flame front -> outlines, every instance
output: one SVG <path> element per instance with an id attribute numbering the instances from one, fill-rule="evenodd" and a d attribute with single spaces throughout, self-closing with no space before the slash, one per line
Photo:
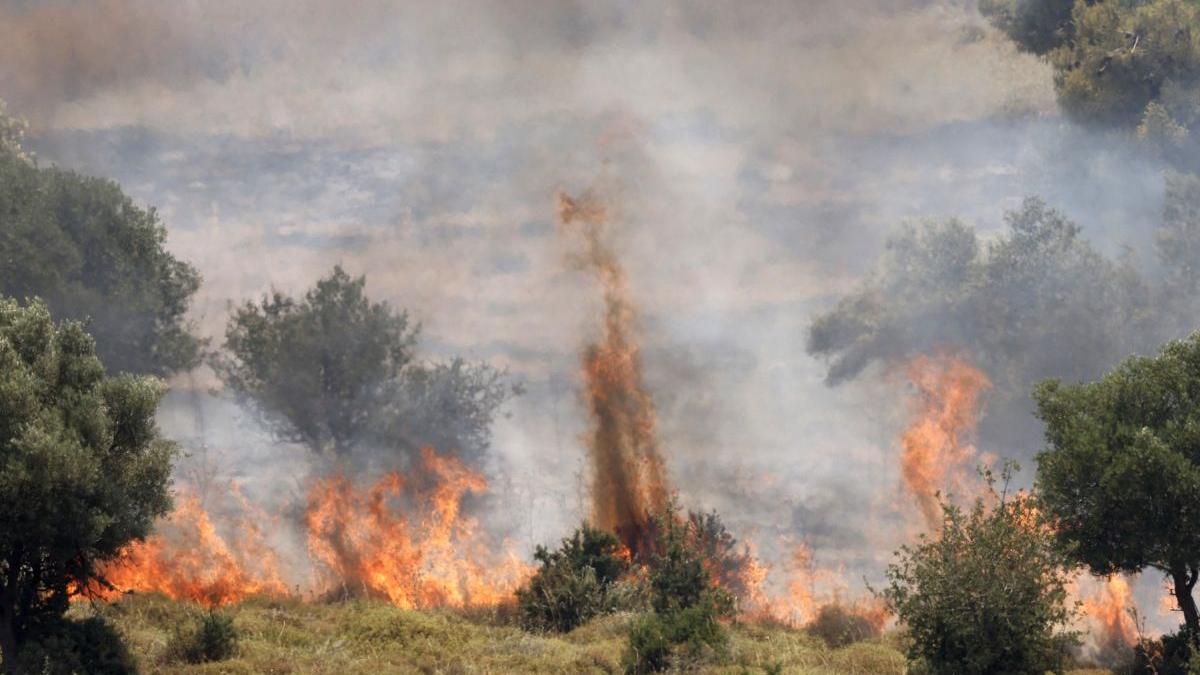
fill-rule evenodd
<path id="1" fill-rule="evenodd" d="M 906 373 L 909 380 L 916 388 L 917 394 L 913 399 L 913 419 L 902 435 L 901 472 L 905 487 L 915 500 L 928 529 L 937 529 L 942 521 L 937 495 L 940 490 L 964 487 L 959 472 L 975 454 L 975 447 L 965 441 L 976 427 L 980 396 L 990 385 L 988 378 L 979 370 L 959 358 L 947 356 L 919 356 L 908 363 Z"/>
<path id="2" fill-rule="evenodd" d="M 460 513 L 464 495 L 484 493 L 487 481 L 454 457 L 437 455 L 430 447 L 421 451 L 419 464 L 410 476 L 392 472 L 362 491 L 343 475 L 335 475 L 318 481 L 310 492 L 306 517 L 310 556 L 325 568 L 322 583 L 324 593 L 377 594 L 404 608 L 493 605 L 505 600 L 533 571 L 508 546 L 505 554 L 497 555 L 487 538 L 482 536 L 477 521 Z"/>
<path id="3" fill-rule="evenodd" d="M 210 606 L 231 604 L 253 595 L 283 596 L 289 593 L 281 575 L 278 556 L 266 542 L 256 514 L 243 513 L 234 524 L 235 538 L 221 535 L 197 495 L 186 493 L 177 497 L 175 509 L 165 521 L 159 523 L 154 536 L 125 548 L 119 557 L 103 566 L 101 576 L 109 585 L 94 584 L 85 591 L 85 595 L 110 599 L 129 591 L 160 592 L 174 599 L 186 599 Z M 235 489 L 231 492 L 240 499 L 241 494 Z M 243 509 L 249 505 L 242 499 Z"/>
<path id="4" fill-rule="evenodd" d="M 577 230 L 585 245 L 578 259 L 581 266 L 594 273 L 602 288 L 605 307 L 603 337 L 586 347 L 583 356 L 583 374 L 586 384 L 585 394 L 594 429 L 588 444 L 593 467 L 592 501 L 593 521 L 597 526 L 615 532 L 636 557 L 645 548 L 649 534 L 648 514 L 664 512 L 668 491 L 663 462 L 655 436 L 655 413 L 653 403 L 643 384 L 639 351 L 632 337 L 635 312 L 628 298 L 624 272 L 612 250 L 603 241 L 603 226 L 607 221 L 606 210 L 588 195 L 578 200 L 559 194 L 559 219 L 563 226 Z"/>

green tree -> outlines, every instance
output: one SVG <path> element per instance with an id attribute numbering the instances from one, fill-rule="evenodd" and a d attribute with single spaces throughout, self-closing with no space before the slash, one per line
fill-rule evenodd
<path id="1" fill-rule="evenodd" d="M 24 126 L 13 123 L 0 112 L 0 293 L 17 298 L 41 297 L 59 318 L 85 320 L 96 340 L 98 354 L 110 371 L 165 375 L 194 366 L 199 361 L 202 344 L 191 333 L 185 314 L 201 280 L 195 269 L 164 250 L 166 231 L 154 210 L 140 208 L 113 182 L 59 169 L 40 167 L 21 151 L 20 139 Z"/>
<path id="2" fill-rule="evenodd" d="M 1193 644 L 1200 645 L 1200 620 L 1192 593 L 1200 568 L 1200 334 L 1193 334 L 1189 339 L 1167 343 L 1155 357 L 1132 357 L 1095 382 L 1067 385 L 1053 379 L 1040 384 L 1035 393 L 1038 415 L 1045 422 L 1047 447 L 1038 457 L 1037 491 L 1046 514 L 1072 558 L 1099 575 L 1155 569 L 1167 575 Z"/>
<path id="3" fill-rule="evenodd" d="M 7 671 L 17 669 L 17 655 L 25 639 L 62 617 L 71 592 L 99 582 L 97 564 L 113 557 L 130 541 L 146 537 L 155 518 L 169 511 L 168 484 L 174 445 L 160 438 L 153 418 L 164 388 L 157 380 L 132 376 L 106 377 L 92 340 L 78 322 L 54 323 L 46 306 L 36 300 L 24 308 L 11 300 L 0 300 L 0 650 Z"/>
<path id="4" fill-rule="evenodd" d="M 922 354 L 945 350 L 967 354 L 994 379 L 1001 394 L 1024 397 L 1037 379 L 1051 375 L 1076 378 L 1094 376 L 1139 344 L 1148 328 L 1149 287 L 1128 264 L 1101 256 L 1081 235 L 1080 227 L 1037 198 L 1028 198 L 1020 208 L 1006 214 L 1007 231 L 986 246 L 980 244 L 973 228 L 955 220 L 907 227 L 890 240 L 878 270 L 858 290 L 843 297 L 832 310 L 815 318 L 809 329 L 807 347 L 809 353 L 831 359 L 827 380 L 833 384 L 853 377 L 875 361 L 891 364 Z"/>
<path id="5" fill-rule="evenodd" d="M 1134 131 L 1176 163 L 1196 167 L 1197 131 L 1200 124 L 1200 5 L 1190 0 L 980 0 L 980 10 L 1022 49 L 1046 56 L 1054 68 L 1054 83 L 1060 105 L 1066 114 L 1081 124 Z"/>
<path id="6" fill-rule="evenodd" d="M 418 327 L 410 326 L 407 313 L 394 310 L 386 303 L 372 303 L 365 293 L 365 277 L 352 278 L 339 265 L 298 300 L 276 293 L 235 309 L 225 332 L 225 354 L 215 357 L 213 365 L 227 386 L 283 440 L 304 444 L 317 454 L 345 460 L 361 444 L 410 452 L 426 445 L 457 453 L 465 459 L 477 459 L 489 447 L 491 423 L 500 405 L 518 389 L 508 387 L 503 373 L 489 366 L 453 358 L 449 363 L 418 363 L 414 359 Z"/>
<path id="7" fill-rule="evenodd" d="M 385 303 L 371 303 L 365 293 L 365 277 L 351 278 L 339 265 L 298 301 L 277 292 L 258 303 L 248 302 L 235 311 L 226 330 L 225 347 L 228 355 L 214 362 L 219 375 L 243 402 L 250 404 L 281 439 L 304 444 L 317 454 L 346 455 L 369 428 L 379 387 L 398 376 L 411 361 L 418 329 L 409 326 L 407 313 L 394 311 Z"/>
<path id="8" fill-rule="evenodd" d="M 1065 606 L 1067 580 L 1061 554 L 1054 545 L 1053 536 L 1037 523 L 1036 509 L 1027 497 L 1007 498 L 992 491 L 993 480 L 988 476 L 990 508 L 982 497 L 967 511 L 943 501 L 943 529 L 933 539 L 923 535 L 919 545 L 902 547 L 887 571 L 888 585 L 880 594 L 909 632 L 908 658 L 934 674 L 972 675 L 1062 672 L 1068 649 L 1078 637 L 1065 629 L 1075 613 Z"/>

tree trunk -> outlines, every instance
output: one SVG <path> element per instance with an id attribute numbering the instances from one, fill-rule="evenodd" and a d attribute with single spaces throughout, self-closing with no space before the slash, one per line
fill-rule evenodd
<path id="1" fill-rule="evenodd" d="M 1189 639 L 1194 647 L 1200 647 L 1200 617 L 1192 591 L 1196 583 L 1198 574 L 1196 568 L 1174 568 L 1171 573 L 1174 593 L 1178 605 L 1184 615 L 1185 624 Z"/>

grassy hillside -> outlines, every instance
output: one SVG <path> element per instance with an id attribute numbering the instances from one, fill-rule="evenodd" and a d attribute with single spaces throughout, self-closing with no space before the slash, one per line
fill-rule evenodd
<path id="1" fill-rule="evenodd" d="M 381 602 L 313 603 L 255 600 L 227 609 L 241 637 L 235 659 L 199 665 L 170 662 L 168 646 L 174 627 L 196 623 L 201 609 L 155 596 L 130 596 L 118 603 L 75 606 L 71 613 L 82 616 L 97 612 L 109 619 L 125 637 L 145 673 L 361 673 L 375 675 L 386 673 L 619 673 L 629 615 L 604 617 L 563 636 L 532 635 L 508 624 L 494 612 L 406 611 Z M 820 639 L 800 631 L 780 627 L 743 624 L 733 627 L 732 658 L 726 665 L 701 665 L 701 673 L 764 673 L 773 664 L 781 665 L 783 673 L 828 674 L 840 673 L 903 674 L 904 659 L 894 646 L 879 642 L 861 643 L 831 651 Z"/>
<path id="2" fill-rule="evenodd" d="M 155 595 L 130 595 L 118 603 L 78 604 L 70 611 L 76 618 L 100 613 L 118 629 L 136 656 L 143 673 L 328 673 L 347 674 L 422 673 L 471 674 L 508 673 L 619 673 L 630 614 L 603 617 L 562 636 L 530 634 L 514 626 L 498 612 L 406 611 L 376 600 L 336 603 L 254 600 L 222 610 L 231 615 L 240 638 L 234 659 L 193 665 L 172 658 L 169 646 L 177 627 L 196 625 L 205 610 Z M 906 668 L 894 636 L 830 650 L 821 639 L 803 631 L 775 625 L 742 623 L 732 626 L 732 658 L 725 664 L 694 664 L 693 672 L 737 675 L 775 672 L 810 675 L 858 674 L 867 675 L 902 675 Z M 1072 675 L 1099 674 L 1107 671 L 1075 671 Z"/>

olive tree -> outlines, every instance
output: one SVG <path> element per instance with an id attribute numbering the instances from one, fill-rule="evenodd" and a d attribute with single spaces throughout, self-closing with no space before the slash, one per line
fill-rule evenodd
<path id="1" fill-rule="evenodd" d="M 70 593 L 102 583 L 97 565 L 113 557 L 130 542 L 147 536 L 155 519 L 170 508 L 168 485 L 174 446 L 160 437 L 153 417 L 165 388 L 156 379 L 131 376 L 107 377 L 92 340 L 79 322 L 54 323 L 46 306 L 38 300 L 23 307 L 11 299 L 0 299 L 0 651 L 6 671 L 15 672 L 21 645 L 41 627 L 58 619 L 66 609 Z"/>
<path id="2" fill-rule="evenodd" d="M 1094 383 L 1066 384 L 1052 379 L 1039 385 L 1035 393 L 1038 415 L 1045 423 L 1048 447 L 1038 456 L 1037 488 L 1044 511 L 1071 557 L 1099 575 L 1155 569 L 1167 575 L 1192 643 L 1200 646 L 1200 618 L 1192 592 L 1200 572 L 1200 332 L 1185 340 L 1168 342 L 1155 357 L 1132 357 Z"/>
<path id="3" fill-rule="evenodd" d="M 370 300 L 365 293 L 365 277 L 351 277 L 339 265 L 298 300 L 277 292 L 256 303 L 248 302 L 235 310 L 226 329 L 225 354 L 216 357 L 213 364 L 227 386 L 262 418 L 281 440 L 303 444 L 317 454 L 343 461 L 362 445 L 411 452 L 427 444 L 468 459 L 478 459 L 489 446 L 491 422 L 500 405 L 518 389 L 508 387 L 503 373 L 488 365 L 455 358 L 446 363 L 424 363 L 414 359 L 418 328 L 410 325 L 406 312 Z"/>

